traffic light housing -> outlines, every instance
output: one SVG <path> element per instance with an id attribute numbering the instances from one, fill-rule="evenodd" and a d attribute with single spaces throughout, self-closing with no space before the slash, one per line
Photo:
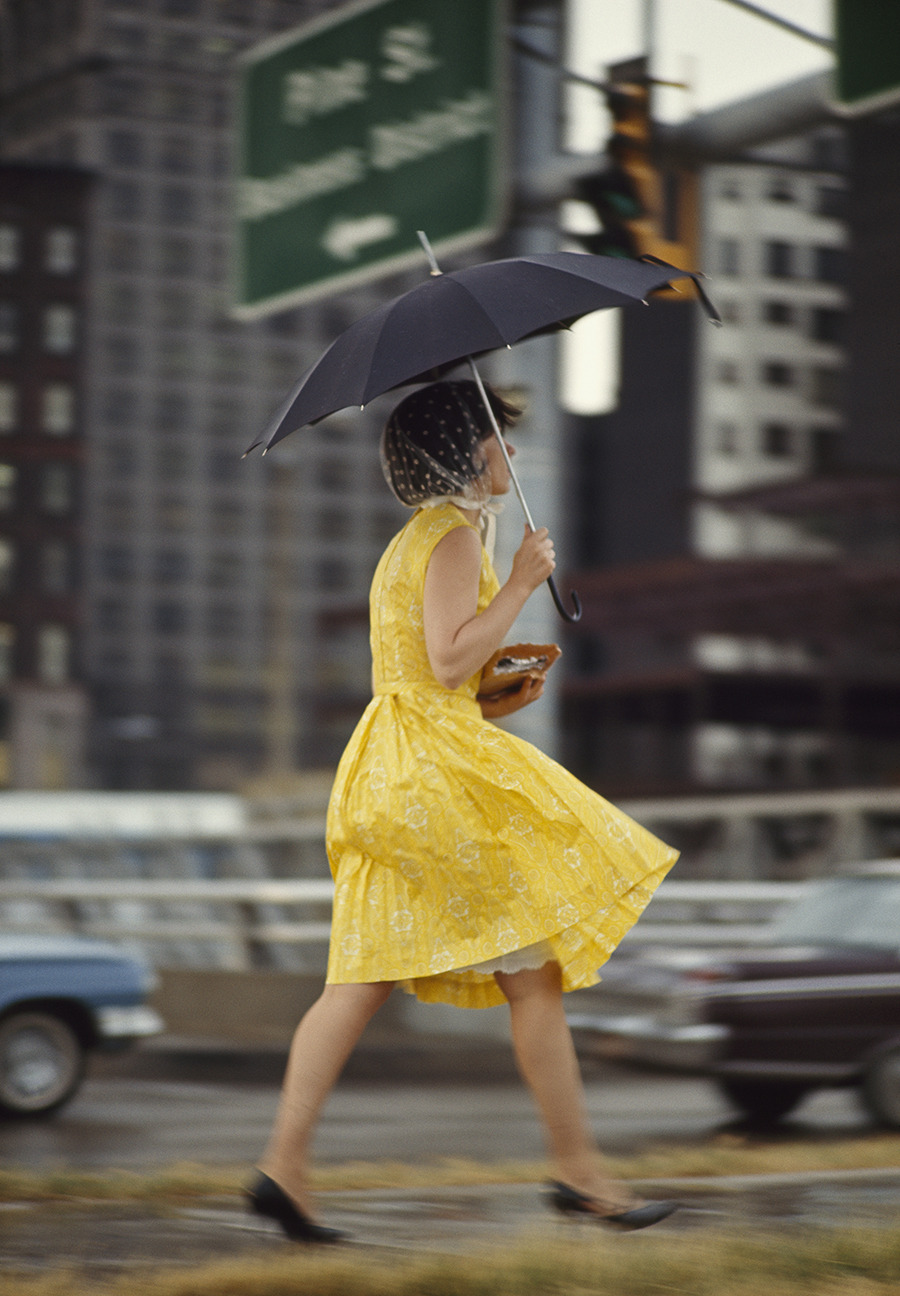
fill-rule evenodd
<path id="1" fill-rule="evenodd" d="M 696 238 L 697 211 L 695 174 L 683 168 L 670 165 L 655 151 L 651 110 L 651 83 L 643 57 L 610 67 L 605 97 L 612 119 L 612 131 L 606 143 L 606 168 L 576 180 L 574 196 L 594 209 L 602 228 L 596 232 L 571 235 L 588 251 L 596 254 L 639 258 L 648 254 L 684 269 L 697 269 Z"/>

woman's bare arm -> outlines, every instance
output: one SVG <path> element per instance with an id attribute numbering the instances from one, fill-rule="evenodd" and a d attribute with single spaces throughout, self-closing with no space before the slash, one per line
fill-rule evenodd
<path id="1" fill-rule="evenodd" d="M 502 643 L 507 633 L 530 595 L 555 569 L 555 554 L 545 527 L 531 533 L 526 527 L 524 539 L 514 558 L 510 577 L 484 611 L 478 615 L 477 606 L 481 559 L 481 542 L 475 530 L 467 526 L 454 528 L 438 542 L 430 558 L 425 580 L 423 613 L 426 647 L 430 663 L 438 682 L 448 689 L 457 689 L 477 672 Z"/>

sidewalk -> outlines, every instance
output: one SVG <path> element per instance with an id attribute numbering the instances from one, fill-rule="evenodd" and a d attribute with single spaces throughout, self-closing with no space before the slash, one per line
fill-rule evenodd
<path id="1" fill-rule="evenodd" d="M 138 1203 L 75 1202 L 71 1205 L 12 1205 L 0 1212 L 0 1245 L 7 1270 L 43 1273 L 60 1266 L 82 1270 L 97 1279 L 147 1267 L 175 1268 L 258 1255 L 272 1247 L 272 1255 L 300 1249 L 284 1240 L 276 1228 L 249 1215 L 238 1198 L 221 1198 L 162 1208 Z M 322 1193 L 318 1200 L 323 1221 L 350 1234 L 349 1253 L 372 1249 L 385 1253 L 463 1253 L 544 1238 L 608 1239 L 616 1235 L 592 1224 L 558 1220 L 545 1207 L 542 1184 L 399 1189 Z M 753 1229 L 848 1226 L 895 1227 L 900 1194 L 900 1170 L 641 1182 L 634 1187 L 648 1196 L 678 1198 L 683 1209 L 654 1229 L 654 1234 L 728 1228 Z"/>

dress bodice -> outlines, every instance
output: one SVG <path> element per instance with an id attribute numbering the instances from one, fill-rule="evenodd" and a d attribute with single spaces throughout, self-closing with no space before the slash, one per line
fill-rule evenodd
<path id="1" fill-rule="evenodd" d="M 471 525 L 457 507 L 447 504 L 418 510 L 387 548 L 376 570 L 370 594 L 371 645 L 373 665 L 373 689 L 376 694 L 397 692 L 410 687 L 442 688 L 436 680 L 430 665 L 425 644 L 423 613 L 424 585 L 429 559 L 438 542 L 455 527 Z M 483 548 L 477 610 L 482 611 L 496 594 L 499 584 L 486 552 Z M 474 697 L 480 678 L 480 671 L 455 691 Z"/>

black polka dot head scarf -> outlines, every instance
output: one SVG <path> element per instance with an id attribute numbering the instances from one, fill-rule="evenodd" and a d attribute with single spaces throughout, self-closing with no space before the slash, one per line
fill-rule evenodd
<path id="1" fill-rule="evenodd" d="M 407 506 L 418 507 L 432 500 L 442 501 L 448 499 L 472 509 L 482 509 L 490 499 L 490 481 L 484 447 L 484 439 L 494 433 L 476 384 L 471 381 L 441 381 L 413 392 L 396 407 L 386 424 L 381 443 L 381 459 L 384 475 L 394 495 Z M 509 420 L 504 402 L 489 393 L 501 427 Z"/>

